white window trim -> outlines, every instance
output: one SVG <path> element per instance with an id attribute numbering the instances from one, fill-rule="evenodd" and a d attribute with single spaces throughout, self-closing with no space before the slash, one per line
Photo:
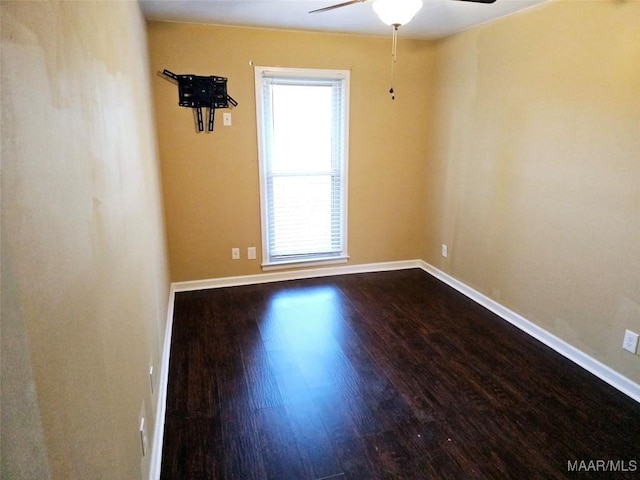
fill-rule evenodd
<path id="1" fill-rule="evenodd" d="M 258 156 L 261 216 L 262 255 L 263 261 L 261 265 L 264 271 L 341 263 L 346 263 L 349 258 L 347 251 L 348 245 L 348 165 L 349 137 L 350 71 L 346 70 L 312 69 L 254 66 Z M 345 84 L 344 94 L 345 110 L 345 126 L 343 146 L 344 150 L 343 155 L 344 162 L 342 176 L 341 192 L 343 203 L 342 225 L 341 225 L 343 249 L 340 255 L 334 255 L 323 257 L 270 261 L 269 254 L 267 216 L 267 175 L 263 160 L 265 152 L 265 145 L 263 125 L 262 78 L 265 73 L 271 76 L 311 78 L 341 78 Z"/>

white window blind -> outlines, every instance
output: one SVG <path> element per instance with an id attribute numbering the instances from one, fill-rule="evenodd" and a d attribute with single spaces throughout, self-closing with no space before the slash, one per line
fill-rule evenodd
<path id="1" fill-rule="evenodd" d="M 349 72 L 340 71 L 256 68 L 256 89 L 260 161 L 263 262 L 264 267 L 283 265 L 291 263 L 346 260 L 346 171 L 348 144 L 347 132 L 348 118 L 348 90 Z"/>

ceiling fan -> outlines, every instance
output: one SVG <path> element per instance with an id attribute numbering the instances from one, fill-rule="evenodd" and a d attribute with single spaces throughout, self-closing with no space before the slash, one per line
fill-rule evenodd
<path id="1" fill-rule="evenodd" d="M 308 13 L 314 13 L 332 10 L 335 9 L 351 5 L 353 4 L 366 2 L 372 0 L 350 0 L 348 1 L 322 8 L 311 11 Z M 495 2 L 497 0 L 457 0 L 460 1 L 464 1 L 476 3 L 481 3 L 490 4 Z"/>
<path id="2" fill-rule="evenodd" d="M 373 10 L 383 22 L 393 27 L 392 48 L 392 62 L 391 81 L 392 85 L 389 92 L 393 101 L 395 97 L 393 85 L 394 72 L 394 68 L 396 60 L 397 42 L 397 36 L 398 28 L 412 20 L 415 15 L 422 7 L 422 0 L 373 0 Z M 311 11 L 308 13 L 317 13 L 324 12 L 363 2 L 372 1 L 370 0 L 349 0 L 347 1 Z M 468 2 L 488 4 L 493 4 L 496 0 L 457 0 Z"/>

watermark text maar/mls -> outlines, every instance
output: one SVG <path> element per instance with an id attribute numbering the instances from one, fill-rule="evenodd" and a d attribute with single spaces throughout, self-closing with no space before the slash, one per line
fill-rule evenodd
<path id="1" fill-rule="evenodd" d="M 567 465 L 567 470 L 570 472 L 634 472 L 638 471 L 638 460 L 613 460 L 591 459 L 589 460 L 568 460 Z"/>

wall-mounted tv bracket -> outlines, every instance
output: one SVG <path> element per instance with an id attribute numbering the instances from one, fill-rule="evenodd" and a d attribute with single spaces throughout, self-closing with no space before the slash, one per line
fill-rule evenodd
<path id="1" fill-rule="evenodd" d="M 209 108 L 209 114 L 208 131 L 214 131 L 214 116 L 216 108 L 229 108 L 229 105 L 235 106 L 239 105 L 232 97 L 227 94 L 227 78 L 215 76 L 200 76 L 189 74 L 183 74 L 177 75 L 164 68 L 163 74 L 177 82 L 179 91 L 179 106 L 196 109 L 198 126 L 198 131 L 204 131 L 202 108 Z"/>

